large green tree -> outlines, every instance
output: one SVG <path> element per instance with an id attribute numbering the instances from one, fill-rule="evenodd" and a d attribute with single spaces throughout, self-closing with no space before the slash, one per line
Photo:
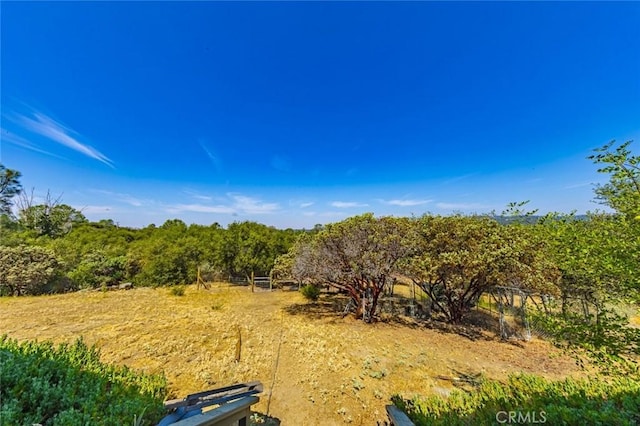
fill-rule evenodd
<path id="1" fill-rule="evenodd" d="M 202 258 L 202 250 L 198 239 L 187 234 L 188 228 L 181 220 L 167 220 L 161 227 L 150 230 L 146 238 L 142 238 L 132 245 L 129 256 L 130 262 L 138 266 L 139 272 L 135 278 L 135 282 L 142 285 L 159 286 L 181 284 L 189 284 L 196 281 L 197 267 Z"/>
<path id="2" fill-rule="evenodd" d="M 22 187 L 19 180 L 22 174 L 18 171 L 6 168 L 3 164 L 0 163 L 0 215 L 5 214 L 12 217 L 13 198 L 22 192 Z"/>
<path id="3" fill-rule="evenodd" d="M 299 280 L 321 285 L 325 284 L 347 292 L 356 303 L 357 308 L 356 315 L 370 321 L 375 316 L 379 297 L 391 283 L 398 263 L 412 249 L 407 243 L 407 236 L 410 229 L 410 220 L 406 218 L 381 217 L 376 219 L 371 213 L 352 217 L 337 223 L 329 225 L 309 239 L 302 239 L 294 248 L 296 256 L 292 274 Z"/>
<path id="4" fill-rule="evenodd" d="M 636 298 L 640 298 L 640 155 L 634 155 L 630 149 L 632 141 L 628 141 L 619 145 L 614 150 L 615 140 L 595 150 L 596 154 L 589 157 L 595 164 L 602 166 L 597 170 L 602 173 L 608 174 L 609 180 L 606 184 L 598 185 L 595 190 L 597 199 L 615 210 L 618 214 L 608 222 L 613 222 L 613 226 L 609 226 L 609 230 L 614 229 L 610 234 L 612 240 L 608 243 L 612 251 L 610 257 L 614 266 L 619 273 L 618 279 L 625 282 L 628 294 Z"/>
<path id="5" fill-rule="evenodd" d="M 252 274 L 264 276 L 269 274 L 277 257 L 287 251 L 295 239 L 295 232 L 288 230 L 282 231 L 256 222 L 247 221 L 230 223 L 224 234 L 222 245 L 222 262 L 227 273 L 231 275 L 239 275 L 248 277 Z"/>
<path id="6" fill-rule="evenodd" d="M 597 199 L 618 212 L 640 221 L 640 156 L 632 155 L 630 148 L 631 141 L 624 142 L 614 149 L 615 141 L 595 150 L 595 154 L 588 157 L 596 164 L 601 166 L 597 172 L 609 174 L 609 182 L 597 186 L 595 190 Z"/>
<path id="7" fill-rule="evenodd" d="M 19 216 L 19 222 L 26 229 L 34 231 L 40 236 L 48 236 L 52 238 L 56 238 L 66 234 L 75 226 L 86 222 L 86 219 L 81 212 L 66 204 L 58 204 L 54 205 L 46 204 L 41 204 L 32 206 L 20 211 Z"/>
<path id="8" fill-rule="evenodd" d="M 577 217 L 572 214 L 550 214 L 541 219 L 540 223 L 535 227 L 547 244 L 548 253 L 561 272 L 560 288 L 562 312 L 566 315 L 572 306 L 579 306 L 588 317 L 592 307 L 596 313 L 604 308 L 607 302 L 632 296 L 633 290 L 632 284 L 638 260 L 639 238 L 630 236 L 630 227 L 625 224 L 627 217 L 600 213 L 592 213 L 584 217 Z"/>
<path id="9" fill-rule="evenodd" d="M 459 323 L 477 303 L 481 294 L 498 286 L 514 287 L 535 292 L 555 293 L 557 289 L 554 284 L 558 275 L 554 265 L 545 255 L 542 240 L 535 237 L 526 224 L 502 225 L 488 217 L 449 216 L 425 216 L 415 221 L 416 231 L 413 235 L 413 253 L 403 263 L 405 273 L 430 297 L 434 309 L 444 315 L 449 322 Z"/>

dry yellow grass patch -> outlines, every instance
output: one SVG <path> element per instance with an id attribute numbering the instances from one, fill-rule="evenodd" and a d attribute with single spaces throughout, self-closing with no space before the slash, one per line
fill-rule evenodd
<path id="1" fill-rule="evenodd" d="M 489 378 L 504 378 L 508 373 L 522 371 L 557 378 L 577 372 L 574 361 L 559 355 L 547 342 L 533 341 L 517 346 L 489 340 L 472 341 L 459 335 L 441 333 L 430 329 L 381 323 L 370 325 L 329 312 L 323 304 L 310 305 L 296 292 L 269 291 L 252 293 L 246 288 L 218 287 L 211 291 L 198 291 L 191 285 L 182 297 L 171 295 L 167 289 L 142 288 L 130 291 L 77 293 L 64 295 L 0 299 L 0 332 L 14 338 L 62 341 L 72 341 L 82 335 L 88 343 L 100 346 L 104 361 L 121 364 L 150 372 L 164 371 L 170 383 L 172 396 L 180 397 L 197 391 L 244 381 L 261 380 L 266 388 L 260 402 L 254 409 L 266 414 L 270 394 L 269 414 L 287 425 L 330 425 L 346 423 L 370 425 L 386 418 L 384 407 L 392 394 L 399 393 L 408 396 L 446 391 L 451 383 L 437 379 L 438 375 L 452 376 L 455 371 L 482 372 Z M 235 361 L 238 329 L 243 337 L 240 363 Z M 280 342 L 280 353 L 277 372 L 275 368 Z"/>

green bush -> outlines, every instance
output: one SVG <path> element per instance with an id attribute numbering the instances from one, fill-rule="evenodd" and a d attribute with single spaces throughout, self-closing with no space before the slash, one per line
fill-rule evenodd
<path id="1" fill-rule="evenodd" d="M 183 285 L 175 285 L 170 287 L 170 294 L 176 296 L 184 296 L 185 292 L 185 286 Z"/>
<path id="2" fill-rule="evenodd" d="M 60 277 L 63 267 L 60 261 L 51 250 L 43 247 L 21 245 L 16 247 L 0 246 L 0 295 L 35 295 L 44 293 L 53 281 Z"/>
<path id="3" fill-rule="evenodd" d="M 640 371 L 637 360 L 640 355 L 640 329 L 629 326 L 629 319 L 612 309 L 602 309 L 597 318 L 592 315 L 587 319 L 581 314 L 569 313 L 545 314 L 541 312 L 534 313 L 531 318 L 531 324 L 538 334 L 543 335 L 553 341 L 555 345 L 562 348 L 574 356 L 579 365 L 583 365 L 585 358 L 598 367 L 602 375 L 616 375 L 627 374 L 638 375 Z"/>
<path id="4" fill-rule="evenodd" d="M 303 295 L 307 300 L 316 301 L 317 301 L 320 295 L 320 288 L 314 285 L 309 284 L 302 287 L 301 291 Z"/>
<path id="5" fill-rule="evenodd" d="M 197 240 L 181 238 L 183 239 L 160 239 L 150 241 L 148 246 L 144 248 L 140 255 L 142 259 L 140 262 L 140 272 L 135 278 L 134 282 L 138 285 L 154 287 L 192 283 L 196 281 L 197 259 L 196 249 L 198 244 Z"/>
<path id="6" fill-rule="evenodd" d="M 469 393 L 459 390 L 453 391 L 446 399 L 438 396 L 405 400 L 395 395 L 392 400 L 398 407 L 406 412 L 416 425 L 449 425 L 494 424 L 502 423 L 513 412 L 516 419 L 527 419 L 530 423 L 537 419 L 538 423 L 570 425 L 596 424 L 619 425 L 636 425 L 640 420 L 640 379 L 620 376 L 606 381 L 601 379 L 579 380 L 569 378 L 561 381 L 549 381 L 537 376 L 521 374 L 510 376 L 506 384 L 494 381 L 484 381 L 477 390 Z"/>
<path id="7" fill-rule="evenodd" d="M 19 342 L 4 335 L 0 339 L 0 409 L 2 424 L 13 425 L 32 424 L 73 426 L 90 424 L 111 425 L 133 424 L 134 417 L 143 414 L 142 425 L 156 424 L 164 415 L 163 401 L 167 391 L 167 383 L 164 376 L 139 374 L 127 368 L 103 364 L 98 350 L 94 347 L 89 347 L 80 339 L 74 343 L 55 346 L 49 342 Z"/>
<path id="8" fill-rule="evenodd" d="M 118 284 L 126 279 L 127 261 L 126 256 L 122 256 L 108 257 L 102 252 L 87 254 L 75 268 L 68 273 L 69 278 L 81 288 L 98 288 L 112 286 Z"/>

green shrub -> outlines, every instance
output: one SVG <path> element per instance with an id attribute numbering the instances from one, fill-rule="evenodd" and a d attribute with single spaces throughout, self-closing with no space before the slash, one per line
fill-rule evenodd
<path id="1" fill-rule="evenodd" d="M 136 416 L 144 415 L 141 424 L 156 424 L 164 415 L 163 400 L 168 390 L 165 376 L 140 374 L 127 368 L 103 364 L 98 350 L 94 347 L 89 347 L 80 339 L 74 343 L 55 346 L 49 342 L 16 342 L 5 335 L 0 338 L 0 402 L 0 420 L 6 425 L 37 424 L 48 425 L 131 424 Z"/>
<path id="2" fill-rule="evenodd" d="M 309 284 L 302 287 L 301 291 L 303 295 L 307 300 L 316 301 L 317 301 L 320 295 L 320 288 L 314 285 Z"/>
<path id="3" fill-rule="evenodd" d="M 629 319 L 612 309 L 602 309 L 596 319 L 593 315 L 587 320 L 580 314 L 568 313 L 546 314 L 539 312 L 532 315 L 531 320 L 532 325 L 537 334 L 543 335 L 574 356 L 579 365 L 583 365 L 585 358 L 598 367 L 601 374 L 610 375 L 616 375 L 627 374 L 636 375 L 640 374 L 640 370 L 636 361 L 640 355 L 640 329 L 629 326 Z"/>
<path id="4" fill-rule="evenodd" d="M 140 270 L 134 280 L 137 285 L 157 287 L 191 283 L 196 282 L 196 276 L 197 264 L 194 260 L 196 256 L 192 251 L 197 245 L 197 240 L 181 239 L 161 239 L 150 241 L 148 246 L 141 252 Z"/>
<path id="5" fill-rule="evenodd" d="M 176 296 L 184 296 L 185 292 L 185 286 L 183 285 L 175 285 L 170 287 L 170 294 Z"/>
<path id="6" fill-rule="evenodd" d="M 106 287 L 118 284 L 126 279 L 126 273 L 128 264 L 126 256 L 121 256 L 109 257 L 101 252 L 95 252 L 86 255 L 76 267 L 68 273 L 68 277 L 73 281 L 81 288 L 97 288 Z"/>
<path id="7" fill-rule="evenodd" d="M 518 418 L 528 417 L 530 423 L 535 418 L 539 423 L 572 425 L 595 424 L 636 425 L 640 420 L 640 379 L 620 376 L 606 381 L 601 379 L 579 380 L 569 378 L 561 381 L 549 381 L 537 376 L 522 374 L 510 376 L 506 384 L 494 381 L 484 381 L 477 390 L 469 393 L 459 390 L 454 391 L 446 398 L 436 396 L 406 400 L 394 395 L 393 401 L 398 407 L 406 412 L 416 425 L 448 425 L 497 424 L 512 412 Z"/>
<path id="8" fill-rule="evenodd" d="M 44 247 L 20 245 L 16 247 L 0 246 L 0 295 L 35 295 L 45 293 L 49 285 L 61 275 L 63 268 L 62 264 L 52 251 Z"/>

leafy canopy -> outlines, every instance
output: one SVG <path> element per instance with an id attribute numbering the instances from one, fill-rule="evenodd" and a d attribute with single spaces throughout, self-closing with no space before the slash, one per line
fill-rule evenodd
<path id="1" fill-rule="evenodd" d="M 5 215 L 12 216 L 12 212 L 13 198 L 21 193 L 22 187 L 19 180 L 22 174 L 18 171 L 6 168 L 3 164 L 0 163 L 0 215 L 7 214 Z"/>
<path id="2" fill-rule="evenodd" d="M 20 295 L 29 294 L 38 294 L 43 292 L 48 284 L 62 272 L 62 266 L 52 251 L 46 248 L 35 246 L 20 246 L 14 247 L 0 246 L 0 294 Z"/>
<path id="3" fill-rule="evenodd" d="M 632 155 L 629 148 L 632 141 L 628 141 L 619 145 L 614 151 L 615 140 L 593 151 L 597 153 L 588 157 L 596 164 L 603 165 L 597 172 L 609 174 L 610 178 L 608 183 L 596 187 L 595 192 L 598 200 L 607 205 L 618 212 L 634 218 L 640 221 L 640 156 Z"/>
<path id="4" fill-rule="evenodd" d="M 544 244 L 526 225 L 502 225 L 489 217 L 443 216 L 424 216 L 415 222 L 416 231 L 413 235 L 413 254 L 403 262 L 405 272 L 431 299 L 435 309 L 444 315 L 450 322 L 460 322 L 477 302 L 482 293 L 496 286 L 516 287 L 533 292 L 555 293 L 556 268 L 541 249 Z"/>
<path id="5" fill-rule="evenodd" d="M 379 296 L 392 281 L 392 277 L 398 263 L 411 249 L 406 240 L 410 227 L 410 220 L 406 218 L 381 217 L 376 219 L 371 213 L 352 217 L 337 223 L 329 225 L 312 237 L 299 240 L 294 249 L 296 257 L 292 267 L 292 275 L 301 281 L 319 285 L 326 284 L 347 292 L 355 301 L 358 308 L 356 315 L 361 315 L 366 319 L 372 319 L 375 314 Z M 287 262 L 291 259 L 283 258 L 281 262 Z"/>

